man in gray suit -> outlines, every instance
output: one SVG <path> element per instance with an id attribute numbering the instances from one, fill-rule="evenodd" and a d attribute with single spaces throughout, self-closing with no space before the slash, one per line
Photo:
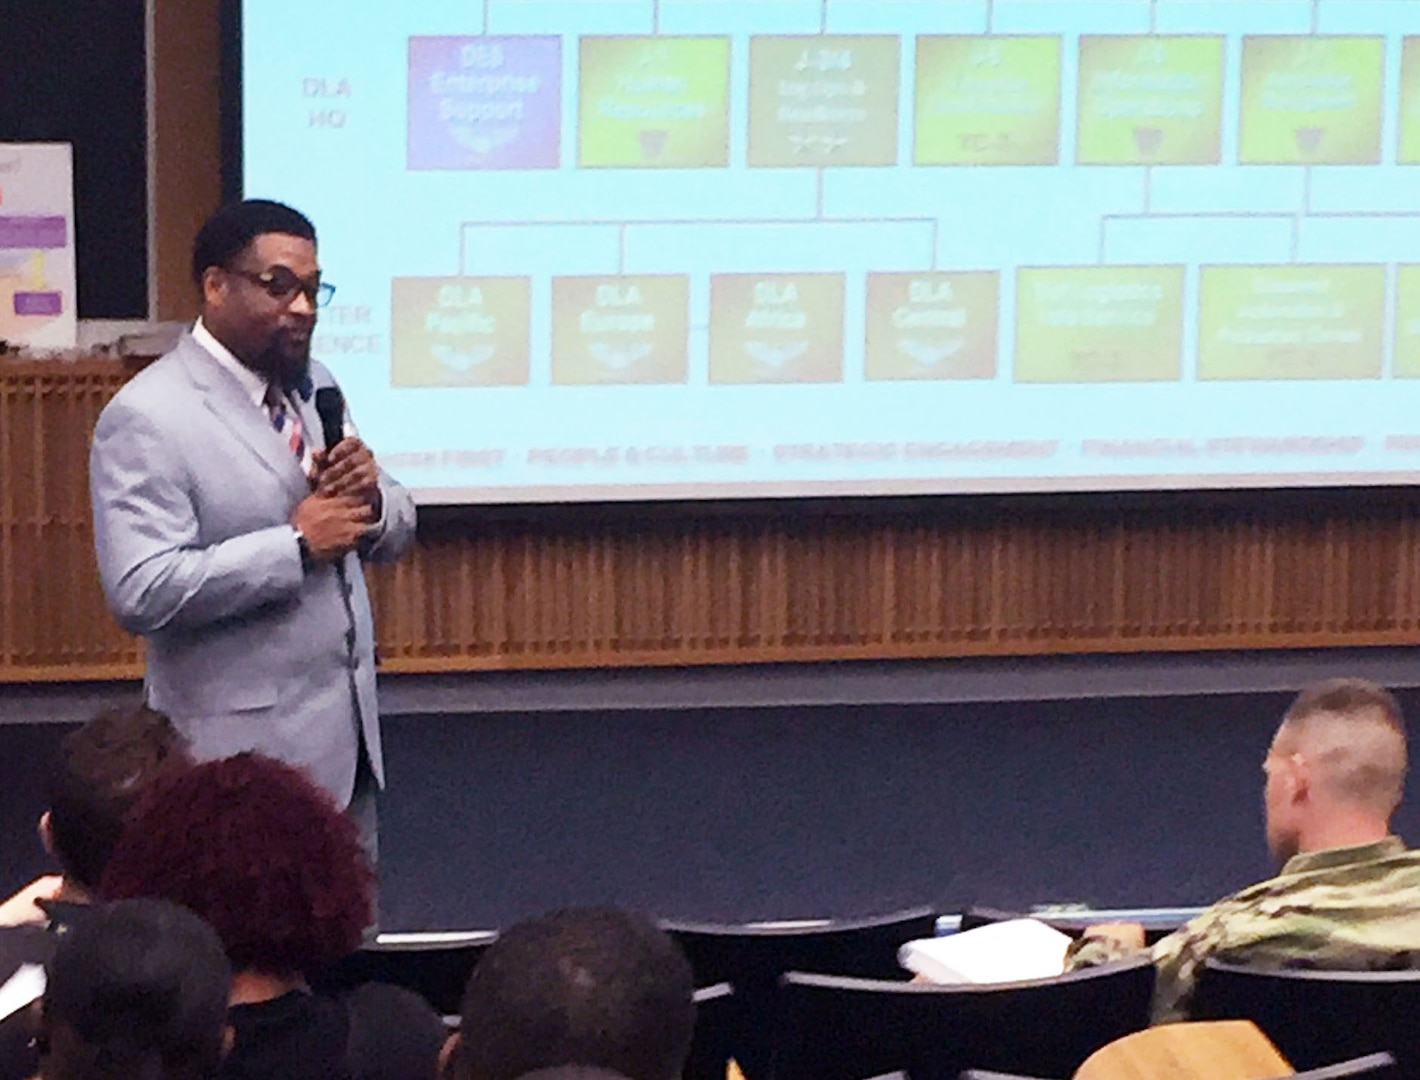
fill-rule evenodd
<path id="1" fill-rule="evenodd" d="M 302 214 L 279 203 L 251 200 L 224 207 L 205 223 L 194 244 L 193 272 L 202 292 L 202 317 L 173 350 L 130 381 L 105 408 L 95 430 L 90 465 L 97 557 L 108 603 L 123 627 L 147 638 L 147 702 L 173 719 L 200 758 L 218 757 L 253 749 L 306 768 L 360 824 L 374 853 L 376 791 L 383 785 L 371 614 L 360 561 L 397 558 L 414 538 L 415 511 L 408 493 L 383 472 L 345 419 L 344 438 L 327 448 L 315 404 L 320 388 L 335 386 L 330 372 L 309 356 L 317 309 L 334 289 L 320 280 L 314 227 Z"/>

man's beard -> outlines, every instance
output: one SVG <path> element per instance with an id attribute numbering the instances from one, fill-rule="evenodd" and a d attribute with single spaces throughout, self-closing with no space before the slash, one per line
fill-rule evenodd
<path id="1" fill-rule="evenodd" d="M 294 389 L 309 381 L 310 359 L 310 339 L 298 346 L 293 343 L 282 344 L 279 339 L 273 339 L 261 356 L 260 369 L 268 372 L 270 377 L 288 390 Z"/>

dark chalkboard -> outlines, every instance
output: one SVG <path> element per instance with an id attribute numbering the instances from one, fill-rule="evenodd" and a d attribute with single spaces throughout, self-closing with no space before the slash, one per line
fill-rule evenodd
<path id="1" fill-rule="evenodd" d="M 147 318 L 148 310 L 145 27 L 144 4 L 139 0 L 0 0 L 0 37 L 5 43 L 5 60 L 0 65 L 0 141 L 64 141 L 74 146 L 78 298 L 79 318 Z"/>

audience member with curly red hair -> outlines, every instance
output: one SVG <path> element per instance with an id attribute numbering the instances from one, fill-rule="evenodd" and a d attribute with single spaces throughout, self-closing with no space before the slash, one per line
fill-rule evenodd
<path id="1" fill-rule="evenodd" d="M 221 939 L 234 970 L 231 1000 L 235 1045 L 223 1068 L 223 1077 L 312 1078 L 365 1073 L 349 1059 L 352 1045 L 380 1045 L 382 1040 L 351 1030 L 351 1015 L 344 1002 L 312 994 L 306 976 L 356 948 L 371 919 L 372 878 L 356 824 L 303 771 L 254 753 L 203 763 L 152 784 L 135 807 L 105 871 L 100 891 L 109 899 L 150 896 L 181 903 L 208 921 Z M 416 1067 L 413 1062 L 404 1074 L 412 1079 L 433 1072 L 437 1061 L 437 1044 Z"/>

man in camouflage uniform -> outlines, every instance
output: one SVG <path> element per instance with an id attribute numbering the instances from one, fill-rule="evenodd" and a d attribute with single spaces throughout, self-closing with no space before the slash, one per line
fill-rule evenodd
<path id="1" fill-rule="evenodd" d="M 1267 968 L 1309 968 L 1362 971 L 1420 966 L 1420 851 L 1408 851 L 1400 839 L 1390 834 L 1389 819 L 1401 797 L 1406 769 L 1406 739 L 1402 711 L 1390 692 L 1362 680 L 1337 678 L 1304 690 L 1285 714 L 1264 762 L 1266 831 L 1269 848 L 1282 865 L 1280 874 L 1224 899 L 1151 948 L 1158 975 L 1152 1010 L 1155 1023 L 1188 1019 L 1195 985 L 1206 958 Z M 1066 968 L 1073 969 L 1117 959 L 1143 948 L 1143 928 L 1133 924 L 1100 924 L 1072 946 Z"/>

